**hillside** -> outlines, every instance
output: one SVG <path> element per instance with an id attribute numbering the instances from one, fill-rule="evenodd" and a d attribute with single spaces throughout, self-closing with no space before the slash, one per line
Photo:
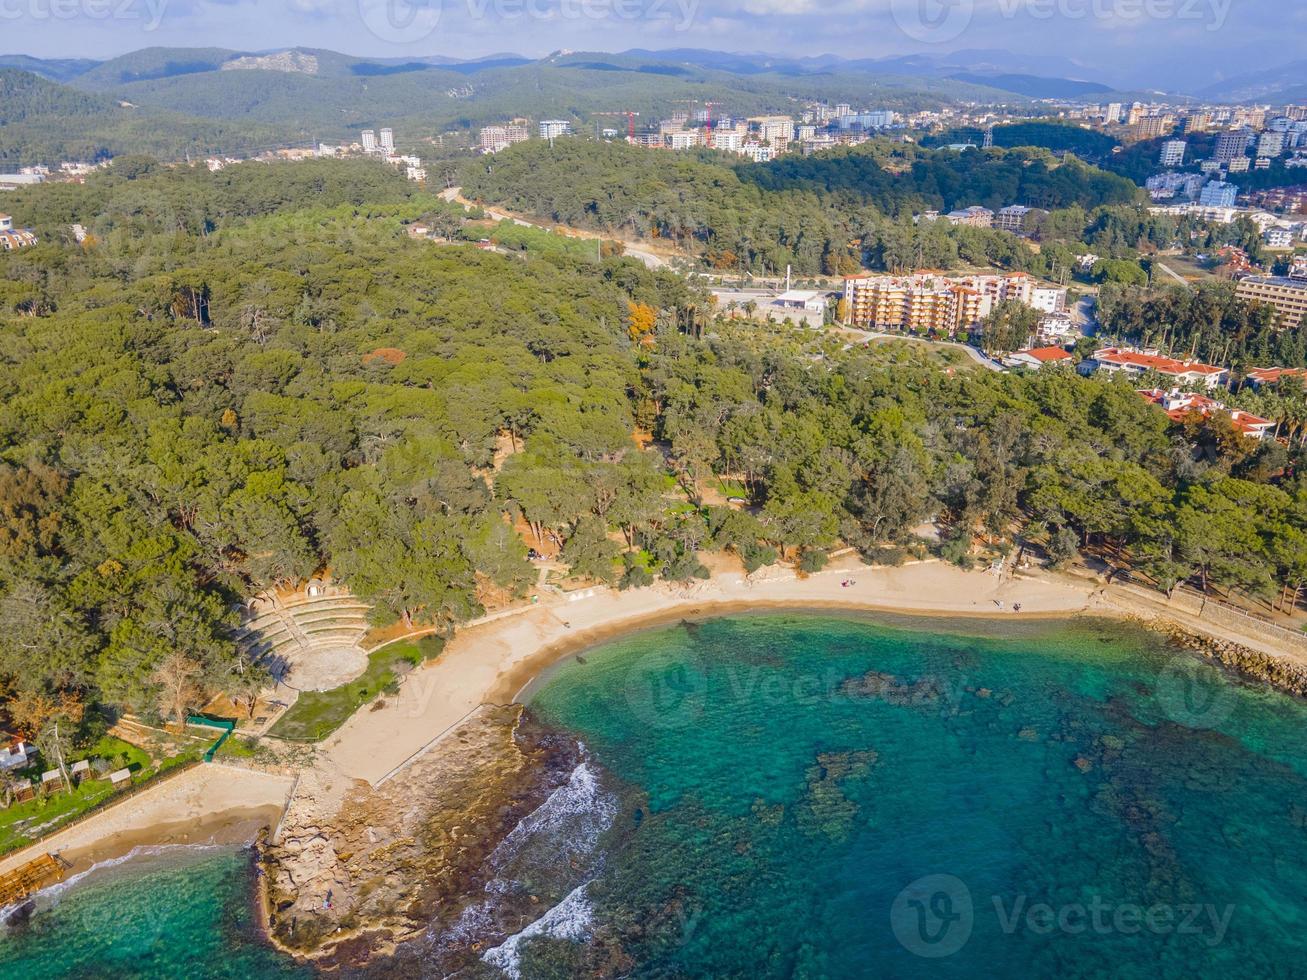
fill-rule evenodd
<path id="1" fill-rule="evenodd" d="M 898 272 L 912 267 L 947 268 L 978 261 L 1047 276 L 1055 263 L 1069 268 L 1075 252 L 1053 238 L 1072 242 L 1100 230 L 1095 221 L 1086 226 L 1086 210 L 1115 206 L 1132 213 L 1139 191 L 1128 181 L 1070 158 L 1061 163 L 1039 150 L 954 153 L 877 140 L 851 150 L 824 153 L 805 158 L 789 156 L 761 166 L 709 151 L 672 154 L 652 152 L 627 145 L 574 139 L 520 144 L 497 154 L 492 168 L 470 163 L 461 176 L 465 195 L 560 223 L 669 241 L 719 271 L 841 275 L 867 267 Z M 912 214 L 930 209 L 943 210 L 977 203 L 995 207 L 1015 202 L 1072 212 L 1050 222 L 1038 253 L 1006 231 L 954 227 L 945 222 L 914 224 Z"/>
<path id="2" fill-rule="evenodd" d="M 137 105 L 191 116 L 278 126 L 288 140 L 341 139 L 363 128 L 385 124 L 412 133 L 467 127 L 520 115 L 582 117 L 594 112 L 628 108 L 652 119 L 669 113 L 688 99 L 712 99 L 723 104 L 723 110 L 737 115 L 795 110 L 796 100 L 869 100 L 898 110 L 937 105 L 959 99 L 1011 98 L 998 90 L 954 80 L 825 71 L 797 77 L 768 71 L 742 75 L 707 67 L 629 55 L 576 52 L 527 63 L 510 55 L 462 63 L 435 63 L 435 59 L 372 61 L 309 48 L 254 56 L 213 49 L 194 52 L 154 48 L 101 64 L 74 81 L 78 87 L 108 94 Z"/>
<path id="3" fill-rule="evenodd" d="M 282 144 L 286 138 L 277 130 L 241 122 L 203 120 L 158 109 L 121 104 L 107 96 L 82 92 L 15 69 L 0 69 L 0 170 L 35 164 L 52 165 L 66 159 L 96 161 L 136 151 L 173 159 L 222 151 L 230 152 Z"/>

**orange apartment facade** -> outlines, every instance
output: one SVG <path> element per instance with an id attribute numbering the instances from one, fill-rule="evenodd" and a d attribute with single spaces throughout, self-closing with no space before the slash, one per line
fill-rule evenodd
<path id="1" fill-rule="evenodd" d="M 1002 301 L 1012 299 L 1031 305 L 1037 288 L 1034 280 L 1025 274 L 983 275 L 954 278 L 935 273 L 920 273 L 906 276 L 883 276 L 867 275 L 846 277 L 844 293 L 847 325 L 865 329 L 954 334 L 974 328 Z"/>

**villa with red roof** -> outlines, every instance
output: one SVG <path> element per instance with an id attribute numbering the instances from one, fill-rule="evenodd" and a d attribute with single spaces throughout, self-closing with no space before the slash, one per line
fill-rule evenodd
<path id="1" fill-rule="evenodd" d="M 1204 388 L 1209 391 L 1214 390 L 1226 382 L 1229 376 L 1227 369 L 1192 361 L 1182 361 L 1150 352 L 1144 352 L 1123 348 L 1108 347 L 1099 351 L 1081 364 L 1085 374 L 1101 371 L 1111 374 L 1123 372 L 1130 376 L 1141 376 L 1151 371 L 1172 379 L 1177 386 Z"/>
<path id="2" fill-rule="evenodd" d="M 1215 414 L 1226 414 L 1236 429 L 1248 438 L 1265 439 L 1275 428 L 1274 422 L 1237 409 L 1229 410 L 1221 403 L 1202 395 L 1175 390 L 1165 391 L 1161 389 L 1147 389 L 1139 391 L 1140 396 L 1146 401 L 1162 408 L 1173 421 L 1182 422 L 1186 417 L 1197 414 L 1207 418 Z"/>
<path id="3" fill-rule="evenodd" d="M 37 238 L 32 232 L 22 229 L 16 229 L 13 225 L 13 219 L 7 214 L 0 213 L 0 250 L 9 251 L 31 246 L 37 244 Z"/>
<path id="4" fill-rule="evenodd" d="M 1307 369 L 1271 368 L 1251 369 L 1247 374 L 1247 380 L 1254 388 L 1260 388 L 1264 386 L 1273 386 L 1279 383 L 1284 377 L 1298 377 L 1307 385 Z"/>

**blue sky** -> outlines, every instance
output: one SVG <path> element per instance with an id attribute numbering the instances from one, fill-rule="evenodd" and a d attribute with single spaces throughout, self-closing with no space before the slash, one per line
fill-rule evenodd
<path id="1" fill-rule="evenodd" d="M 1003 49 L 1042 60 L 1036 66 L 1123 85 L 1197 88 L 1221 78 L 1288 63 L 1307 48 L 1307 4 L 1299 0 L 0 0 L 0 53 L 105 57 L 149 46 L 218 46 L 252 51 L 291 46 L 324 47 L 359 55 L 395 57 L 435 54 L 466 57 L 509 51 L 536 56 L 561 48 L 580 50 L 685 47 L 806 55 L 832 53 L 856 58 L 965 49 Z"/>

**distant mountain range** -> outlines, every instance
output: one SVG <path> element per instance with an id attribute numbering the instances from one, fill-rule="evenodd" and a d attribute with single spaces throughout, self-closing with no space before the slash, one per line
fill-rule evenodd
<path id="1" fill-rule="evenodd" d="M 1129 100 L 1131 93 L 1117 93 L 1082 66 L 1057 56 L 1018 56 L 1004 51 L 982 50 L 876 59 L 848 59 L 831 56 L 793 58 L 689 49 L 613 52 L 559 52 L 538 60 L 507 53 L 472 59 L 433 57 L 394 59 L 362 58 L 322 49 L 300 48 L 255 52 L 210 48 L 149 48 L 104 61 L 0 56 L 6 98 L 0 106 L 0 166 L 100 158 L 139 150 L 172 159 L 217 152 L 246 154 L 266 148 L 344 139 L 366 128 L 389 126 L 410 138 L 521 116 L 586 117 L 594 113 L 632 111 L 651 121 L 689 103 L 712 100 L 722 113 L 737 116 L 793 110 L 796 100 L 810 99 L 908 111 L 966 101 L 1022 105 L 1040 99 Z M 1305 95 L 1304 62 L 1228 80 L 1212 88 L 1209 98 L 1285 100 Z"/>
<path id="2" fill-rule="evenodd" d="M 0 55 L 0 66 L 29 71 L 51 80 L 98 92 L 145 82 L 240 69 L 300 74 L 323 79 L 361 79 L 437 73 L 472 77 L 497 70 L 547 65 L 605 71 L 632 71 L 640 74 L 689 77 L 706 71 L 747 79 L 762 76 L 774 79 L 868 77 L 895 82 L 900 87 L 912 81 L 946 97 L 959 91 L 947 82 L 1030 99 L 1096 98 L 1121 91 L 1093 67 L 1058 55 L 1018 54 L 1003 49 L 967 49 L 941 54 L 919 54 L 869 59 L 851 59 L 833 55 L 787 56 L 764 53 L 734 53 L 692 48 L 655 50 L 633 49 L 618 53 L 559 52 L 541 60 L 509 52 L 470 59 L 436 56 L 396 59 L 356 57 L 322 49 L 298 48 L 254 53 L 214 48 L 147 48 L 105 61 L 82 59 L 40 59 L 22 55 Z M 1307 94 L 1307 61 L 1299 60 L 1286 65 L 1235 76 L 1184 94 L 1215 101 L 1245 102 L 1302 100 Z"/>
<path id="3" fill-rule="evenodd" d="M 1286 103 L 1307 101 L 1307 60 L 1299 60 L 1277 68 L 1264 69 L 1231 77 L 1194 93 L 1200 98 L 1233 102 L 1269 102 Z"/>
<path id="4" fill-rule="evenodd" d="M 250 53 L 216 48 L 148 48 L 105 61 L 46 61 L 23 56 L 0 57 L 5 94 L 0 103 L 0 168 L 144 152 L 172 160 L 223 151 L 244 156 L 263 149 L 356 137 L 360 129 L 390 126 L 413 149 L 421 136 L 521 116 L 585 117 L 594 112 L 631 110 L 652 121 L 690 102 L 712 100 L 736 116 L 793 110 L 796 97 L 907 110 L 968 101 L 1009 101 L 1022 98 L 979 81 L 869 71 L 835 62 L 794 67 L 757 65 L 734 72 L 719 67 L 642 53 L 559 52 L 536 61 L 509 54 L 463 60 L 442 57 L 373 60 L 310 47 Z"/>
<path id="5" fill-rule="evenodd" d="M 697 49 L 631 50 L 615 54 L 560 53 L 538 61 L 508 52 L 469 60 L 437 56 L 402 59 L 359 58 L 328 50 L 301 48 L 270 52 L 244 52 L 213 48 L 178 49 L 148 48 L 102 62 L 87 60 L 44 60 L 21 55 L 0 56 L 0 67 L 14 67 L 89 90 L 105 90 L 138 83 L 227 70 L 270 70 L 329 78 L 372 78 L 437 71 L 469 76 L 492 70 L 545 63 L 601 70 L 628 70 L 673 76 L 688 68 L 748 77 L 769 75 L 781 78 L 864 75 L 886 78 L 928 80 L 938 83 L 953 81 L 1028 98 L 1073 98 L 1111 92 L 1110 86 L 1084 77 L 1090 70 L 1065 59 L 1049 56 L 1016 56 L 1007 51 L 973 50 L 938 56 L 918 55 L 878 59 L 843 59 L 832 55 L 792 58 L 761 54 L 736 54 Z"/>

